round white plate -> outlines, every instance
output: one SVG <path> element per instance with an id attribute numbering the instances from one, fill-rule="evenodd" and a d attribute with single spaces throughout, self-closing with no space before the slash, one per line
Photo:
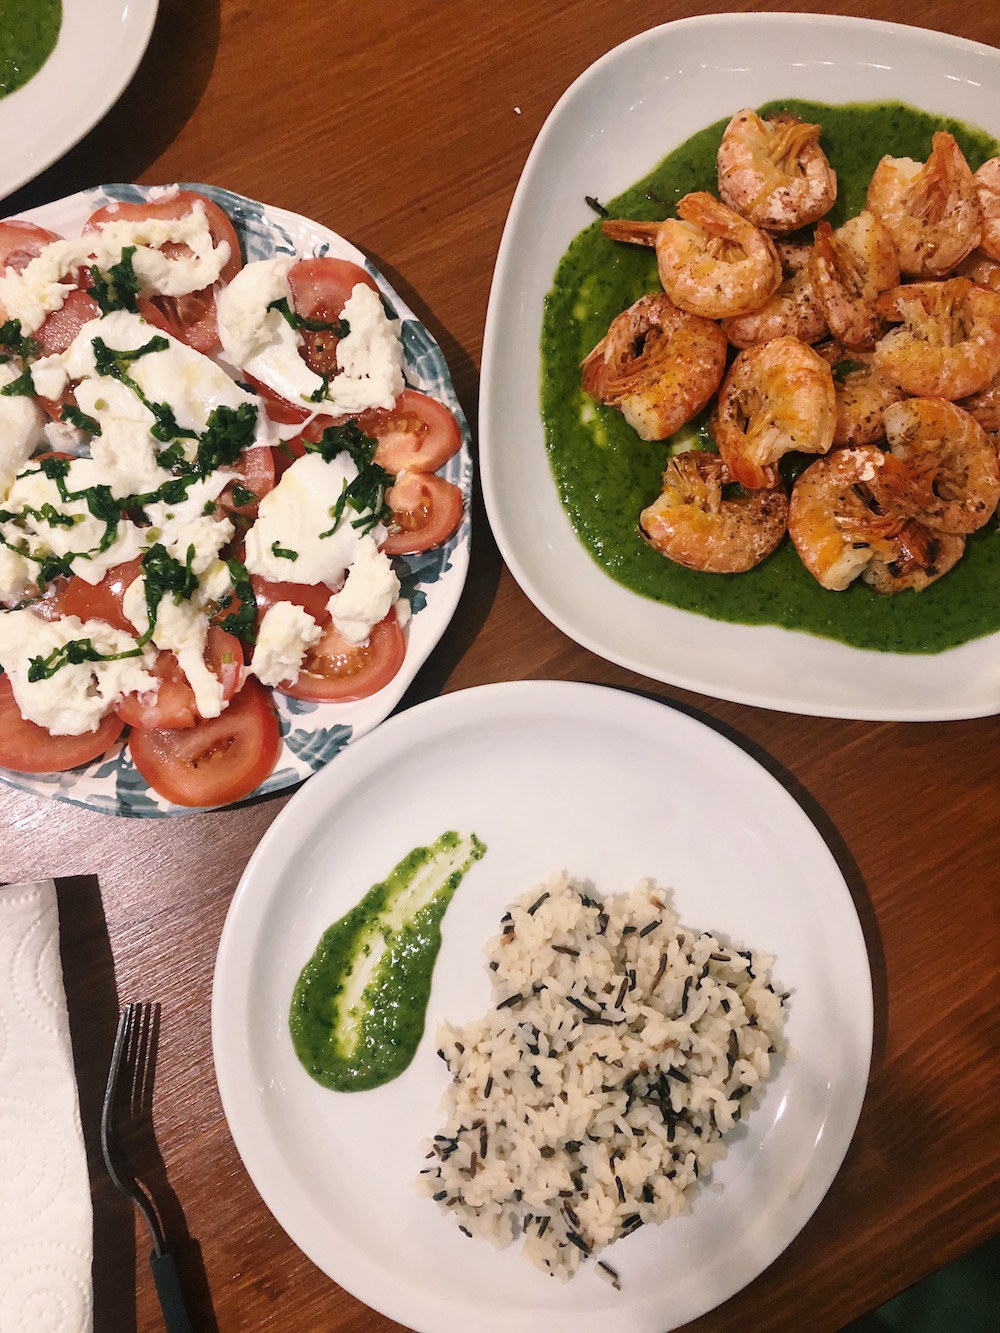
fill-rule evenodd
<path id="1" fill-rule="evenodd" d="M 459 421 L 463 448 L 439 470 L 442 477 L 462 489 L 465 510 L 458 531 L 443 545 L 418 555 L 395 557 L 393 563 L 412 613 L 406 628 L 406 656 L 398 673 L 385 687 L 369 697 L 350 703 L 304 701 L 273 693 L 284 742 L 274 769 L 250 798 L 269 794 L 299 783 L 332 760 L 350 742 L 378 725 L 394 708 L 447 627 L 456 608 L 467 574 L 470 544 L 472 465 L 469 431 L 442 352 L 430 333 L 361 251 L 328 228 L 284 209 L 271 207 L 218 187 L 195 183 L 184 186 L 210 197 L 225 211 L 235 227 L 247 262 L 280 254 L 329 255 L 362 265 L 375 279 L 394 316 L 401 318 L 405 383 L 446 404 Z M 50 774 L 21 774 L 0 768 L 0 782 L 108 813 L 141 817 L 192 814 L 191 808 L 174 805 L 150 788 L 133 764 L 124 738 L 106 755 L 81 768 Z M 23 216 L 62 235 L 76 236 L 91 213 L 113 200 L 140 201 L 149 197 L 153 187 L 114 183 L 77 194 L 27 212 Z"/>
<path id="2" fill-rule="evenodd" d="M 574 237 L 594 220 L 584 197 L 614 198 L 693 133 L 741 108 L 785 96 L 832 102 L 899 100 L 970 122 L 1000 137 L 1000 51 L 937 33 L 853 18 L 812 15 L 728 14 L 682 20 L 642 34 L 602 57 L 571 86 L 549 116 L 529 156 L 510 209 L 494 274 L 485 329 L 480 407 L 480 460 L 487 511 L 503 557 L 527 595 L 553 623 L 592 652 L 653 678 L 724 699 L 807 714 L 874 719 L 932 720 L 989 715 L 1000 711 L 1000 635 L 992 635 L 935 656 L 870 652 L 782 628 L 727 624 L 672 608 L 634 594 L 607 576 L 577 538 L 562 507 L 547 459 L 539 403 L 542 306 L 560 259 Z"/>
<path id="3" fill-rule="evenodd" d="M 737 746 L 689 716 L 640 696 L 584 684 L 524 682 L 487 686 L 438 698 L 393 718 L 304 787 L 271 826 L 244 872 L 223 930 L 214 979 L 212 1010 L 213 1053 L 223 1106 L 238 1149 L 263 1199 L 293 1240 L 322 1270 L 369 1305 L 423 1333 L 490 1333 L 543 1327 L 547 1333 L 661 1333 L 714 1307 L 752 1280 L 790 1243 L 824 1196 L 848 1148 L 864 1097 L 872 1043 L 872 984 L 862 932 L 844 879 L 816 828 L 778 782 Z M 623 1280 L 618 1294 L 587 1265 L 568 1286 L 548 1279 L 519 1256 L 467 1238 L 412 1183 L 422 1164 L 421 1139 L 438 1131 L 447 1074 L 435 1052 L 438 1021 L 464 1022 L 486 1011 L 491 993 L 482 950 L 510 900 L 560 869 L 593 882 L 599 895 L 625 891 L 647 875 L 670 891 L 683 923 L 714 930 L 776 956 L 773 974 L 790 993 L 786 1034 L 799 1059 L 784 1061 L 713 1176 L 723 1191 L 702 1190 L 689 1217 L 638 1232 L 606 1253 Z M 445 916 L 423 1039 L 411 1065 L 397 1080 L 371 1092 L 338 1094 L 315 1084 L 295 1058 L 287 1022 L 293 986 L 325 928 L 347 911 L 414 846 L 427 844 L 447 829 L 477 833 L 489 849 L 461 884 Z"/>
<path id="4" fill-rule="evenodd" d="M 63 0 L 61 26 L 56 46 L 38 73 L 20 88 L 0 100 L 0 199 L 31 179 L 79 141 L 111 107 L 131 79 L 149 42 L 158 9 L 158 0 Z"/>

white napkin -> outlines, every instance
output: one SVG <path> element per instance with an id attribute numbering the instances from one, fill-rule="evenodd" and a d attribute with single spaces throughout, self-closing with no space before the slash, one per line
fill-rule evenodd
<path id="1" fill-rule="evenodd" d="M 51 880 L 0 888 L 0 1333 L 88 1333 L 92 1328 L 92 1208 L 59 951 L 59 933 L 55 885 Z"/>

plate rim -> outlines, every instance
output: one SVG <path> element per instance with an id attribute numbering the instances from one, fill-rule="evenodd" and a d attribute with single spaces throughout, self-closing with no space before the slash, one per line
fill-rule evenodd
<path id="1" fill-rule="evenodd" d="M 849 15 L 767 11 L 694 15 L 660 24 L 634 35 L 599 56 L 571 82 L 548 113 L 529 150 L 508 209 L 491 280 L 484 331 L 478 419 L 480 479 L 487 516 L 502 557 L 524 594 L 551 623 L 581 646 L 612 663 L 652 679 L 710 698 L 800 715 L 871 721 L 939 722 L 993 716 L 1000 712 L 1000 694 L 961 705 L 948 704 L 943 696 L 938 704 L 910 704 L 896 697 L 876 704 L 857 697 L 848 702 L 821 698 L 791 700 L 734 683 L 722 684 L 654 659 L 625 652 L 557 606 L 537 582 L 518 553 L 503 518 L 504 506 L 495 470 L 501 450 L 494 442 L 494 401 L 503 395 L 496 363 L 504 333 L 499 311 L 506 292 L 520 213 L 529 194 L 536 162 L 560 124 L 564 107 L 609 64 L 631 51 L 680 31 L 722 30 L 729 34 L 744 26 L 755 28 L 807 27 L 874 32 L 888 38 L 904 33 L 925 45 L 930 52 L 958 48 L 1000 65 L 1000 50 L 983 43 L 931 28 Z M 772 624 L 759 625 L 719 620 L 646 598 L 614 580 L 590 555 L 577 536 L 556 493 L 556 503 L 572 539 L 598 577 L 594 586 L 610 586 L 615 597 L 668 612 L 681 631 L 695 622 L 746 636 L 773 637 L 775 653 L 792 639 L 807 639 L 835 654 L 848 654 L 853 661 L 945 660 L 993 638 L 1000 647 L 1000 630 L 934 654 L 877 652 Z M 545 457 L 548 482 L 555 489 L 551 465 Z"/>
<path id="2" fill-rule="evenodd" d="M 721 754 L 757 774 L 773 799 L 791 811 L 814 840 L 817 854 L 838 880 L 838 898 L 853 937 L 842 945 L 865 982 L 855 993 L 850 1029 L 858 1040 L 857 1064 L 844 1079 L 850 1095 L 849 1112 L 824 1128 L 836 1144 L 824 1170 L 801 1186 L 809 1205 L 777 1246 L 765 1245 L 766 1259 L 733 1264 L 737 1282 L 690 1318 L 719 1307 L 767 1269 L 799 1235 L 829 1191 L 851 1146 L 868 1090 L 874 1042 L 874 994 L 867 942 L 850 887 L 830 844 L 802 804 L 772 771 L 723 731 L 683 707 L 623 688 L 573 681 L 528 680 L 486 684 L 438 696 L 396 715 L 365 737 L 296 794 L 265 833 L 244 870 L 227 911 L 216 956 L 211 995 L 211 1042 L 216 1081 L 228 1128 L 246 1172 L 268 1210 L 293 1242 L 332 1281 L 377 1311 L 426 1333 L 443 1333 L 460 1326 L 441 1319 L 440 1303 L 408 1313 L 390 1303 L 371 1304 L 379 1295 L 354 1269 L 334 1277 L 329 1258 L 295 1216 L 295 1200 L 275 1199 L 273 1176 L 282 1166 L 253 1140 L 260 1134 L 273 1145 L 263 1113 L 249 1093 L 250 1037 L 244 1019 L 251 974 L 250 958 L 259 944 L 259 933 L 278 872 L 268 869 L 272 862 L 284 863 L 296 849 L 284 832 L 312 830 L 329 807 L 338 804 L 337 787 L 348 791 L 353 766 L 372 771 L 418 742 L 426 728 L 461 723 L 465 713 L 487 726 L 519 704 L 522 716 L 572 705 L 576 714 L 588 712 L 588 704 L 657 719 L 664 728 L 698 735 L 705 729 Z M 483 1332 L 510 1328 L 500 1317 L 479 1320 Z M 403 1295 L 412 1298 L 412 1289 L 403 1286 Z"/>

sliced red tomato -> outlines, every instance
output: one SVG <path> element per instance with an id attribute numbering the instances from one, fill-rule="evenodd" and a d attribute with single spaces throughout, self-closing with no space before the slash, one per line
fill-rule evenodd
<path id="1" fill-rule="evenodd" d="M 291 602 L 303 608 L 321 627 L 331 620 L 326 604 L 334 590 L 323 584 L 310 585 L 284 581 L 272 581 L 252 574 L 251 579 L 256 597 L 258 624 L 269 609 L 278 602 Z"/>
<path id="2" fill-rule="evenodd" d="M 306 655 L 301 673 L 294 684 L 277 687 L 281 693 L 300 699 L 348 702 L 368 697 L 387 685 L 397 673 L 405 657 L 405 639 L 394 610 L 390 610 L 386 617 L 373 628 L 366 645 L 353 645 L 329 624 L 320 640 Z"/>
<path id="3" fill-rule="evenodd" d="M 373 460 L 395 476 L 404 471 L 435 472 L 460 450 L 462 442 L 461 429 L 454 415 L 445 405 L 413 389 L 405 389 L 391 409 L 370 409 L 357 418 L 357 425 L 364 433 L 379 441 Z"/>
<path id="4" fill-rule="evenodd" d="M 76 616 L 83 621 L 91 619 L 100 619 L 117 629 L 135 635 L 135 628 L 125 615 L 122 608 L 124 592 L 131 583 L 142 574 L 141 557 L 111 568 L 97 585 L 91 585 L 77 575 L 72 576 L 58 595 L 58 608 L 61 614 Z"/>
<path id="5" fill-rule="evenodd" d="M 44 322 L 33 336 L 42 344 L 43 354 L 48 355 L 65 351 L 84 325 L 100 316 L 100 308 L 95 300 L 83 288 L 89 279 L 81 278 L 81 288 L 68 293 L 61 307 L 47 316 Z"/>
<path id="6" fill-rule="evenodd" d="M 463 514 L 463 495 L 458 487 L 433 474 L 407 472 L 400 476 L 386 494 L 386 499 L 392 510 L 389 535 L 382 549 L 389 555 L 415 554 L 431 549 L 443 543 L 457 530 Z"/>
<path id="7" fill-rule="evenodd" d="M 159 680 L 158 689 L 142 695 L 135 693 L 123 697 L 116 706 L 117 715 L 130 726 L 141 728 L 189 728 L 201 720 L 194 692 L 172 651 L 161 651 L 150 672 Z M 204 658 L 207 665 L 223 686 L 223 696 L 228 702 L 240 688 L 244 658 L 242 647 L 238 639 L 213 625 L 208 632 Z"/>
<path id="8" fill-rule="evenodd" d="M 96 229 L 100 223 L 113 220 L 136 221 L 151 217 L 180 218 L 187 216 L 199 200 L 204 205 L 208 224 L 214 243 L 227 242 L 230 248 L 230 256 L 220 275 L 220 281 L 228 283 L 243 266 L 238 236 L 229 218 L 221 208 L 205 196 L 192 191 L 179 191 L 167 198 L 134 202 L 119 201 L 102 207 L 89 218 L 83 229 L 85 233 Z M 157 295 L 139 300 L 139 310 L 146 320 L 202 352 L 212 352 L 219 344 L 214 288 L 209 287 L 197 292 L 177 297 Z M 163 253 L 169 255 L 186 253 L 188 248 L 178 243 L 163 246 Z"/>
<path id="9" fill-rule="evenodd" d="M 113 712 L 104 717 L 95 731 L 76 736 L 54 736 L 41 726 L 23 718 L 16 702 L 9 678 L 0 675 L 0 766 L 21 773 L 42 773 L 64 771 L 87 763 L 105 754 L 121 734 L 123 723 Z"/>
<path id="10" fill-rule="evenodd" d="M 203 720 L 186 729 L 133 729 L 129 742 L 130 753 L 139 772 L 151 787 L 171 802 L 188 807 L 222 806 L 242 799 L 254 791 L 273 769 L 281 747 L 280 729 L 268 691 L 251 677 L 218 718 Z"/>
<path id="11" fill-rule="evenodd" d="M 60 238 L 57 234 L 28 221 L 17 219 L 7 219 L 0 222 L 0 270 L 11 268 L 18 272 L 22 271 L 32 259 L 36 257 L 46 245 Z"/>
<path id="12" fill-rule="evenodd" d="M 295 312 L 302 317 L 331 324 L 339 320 L 345 304 L 356 285 L 363 284 L 378 293 L 378 285 L 368 272 L 352 262 L 327 256 L 301 260 L 289 271 L 288 280 L 291 287 Z M 339 339 L 331 330 L 312 331 L 302 330 L 303 343 L 302 355 L 314 373 L 332 376 L 338 370 L 336 352 Z"/>
<path id="13" fill-rule="evenodd" d="M 275 487 L 275 461 L 270 446 L 257 446 L 244 451 L 235 469 L 237 480 L 229 483 L 220 495 L 217 503 L 223 514 L 236 514 L 256 519 L 258 502 Z M 237 485 L 252 493 L 253 498 L 242 504 L 236 504 L 235 489 Z"/>
<path id="14" fill-rule="evenodd" d="M 310 415 L 309 409 L 291 403 L 277 394 L 261 381 L 243 371 L 239 372 L 264 402 L 266 414 L 273 421 L 279 424 L 296 425 L 307 421 Z"/>

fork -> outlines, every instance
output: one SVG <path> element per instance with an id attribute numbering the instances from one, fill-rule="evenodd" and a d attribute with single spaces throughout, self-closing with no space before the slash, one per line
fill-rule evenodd
<path id="1" fill-rule="evenodd" d="M 173 1252 L 166 1242 L 161 1222 L 151 1196 L 138 1180 L 122 1140 L 124 1131 L 142 1124 L 151 1112 L 152 1090 L 160 1012 L 159 1004 L 130 1003 L 122 1010 L 116 1035 L 101 1119 L 101 1143 L 107 1170 L 114 1185 L 131 1200 L 146 1221 L 152 1240 L 150 1264 L 167 1333 L 193 1333 L 179 1280 Z"/>

